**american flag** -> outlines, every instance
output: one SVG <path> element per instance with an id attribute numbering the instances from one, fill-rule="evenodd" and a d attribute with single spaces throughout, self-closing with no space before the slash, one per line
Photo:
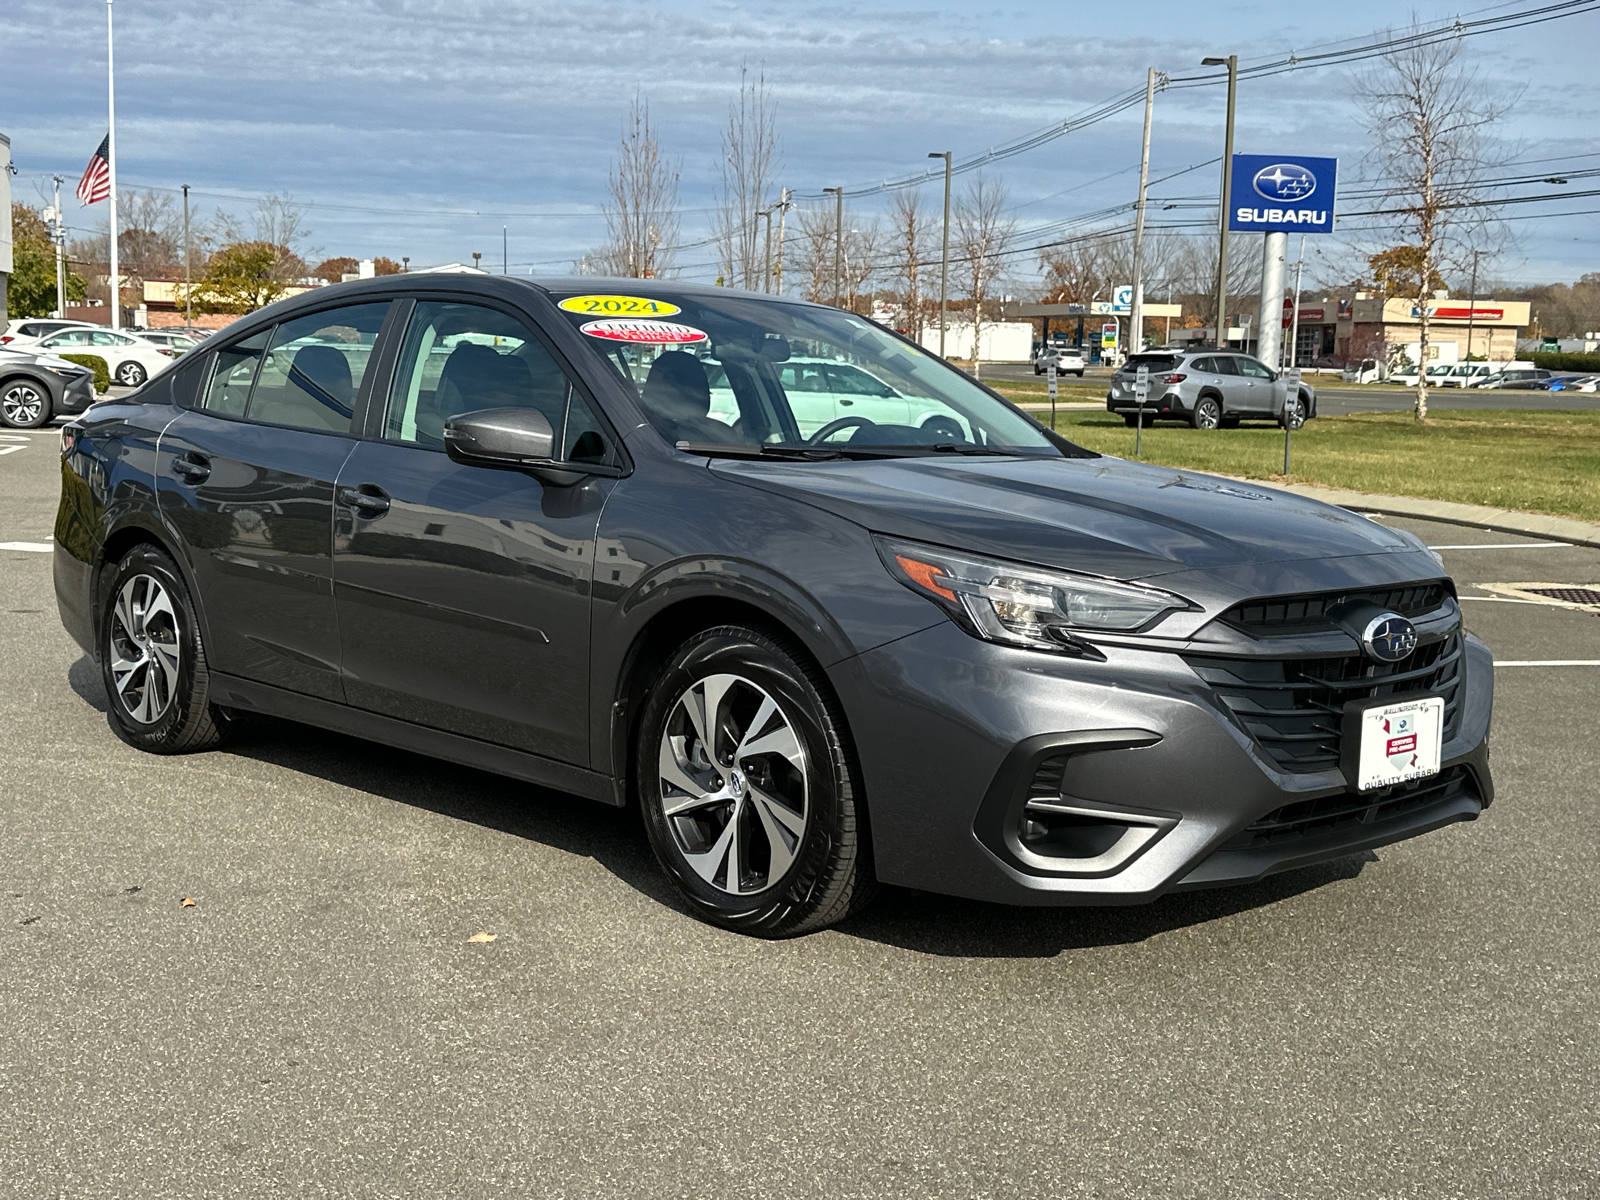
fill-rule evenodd
<path id="1" fill-rule="evenodd" d="M 109 134 L 102 141 L 89 162 L 77 187 L 76 193 L 82 204 L 86 206 L 108 198 L 110 193 Z"/>

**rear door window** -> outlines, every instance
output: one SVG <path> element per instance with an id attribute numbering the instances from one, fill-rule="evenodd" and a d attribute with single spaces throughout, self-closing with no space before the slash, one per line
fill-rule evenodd
<path id="1" fill-rule="evenodd" d="M 1227 375 L 1231 376 L 1240 374 L 1233 356 L 1215 356 L 1210 360 L 1212 364 L 1211 373 L 1221 375 Z"/>
<path id="2" fill-rule="evenodd" d="M 356 398 L 390 302 L 384 301 L 326 310 L 284 322 L 276 328 L 254 384 L 246 414 L 249 419 L 278 425 L 342 433 L 349 431 Z"/>

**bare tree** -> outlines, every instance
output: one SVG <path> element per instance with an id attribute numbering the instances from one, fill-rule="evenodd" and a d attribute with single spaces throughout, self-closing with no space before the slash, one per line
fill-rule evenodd
<path id="1" fill-rule="evenodd" d="M 1415 249 L 1416 308 L 1418 313 L 1421 362 L 1426 365 L 1430 334 L 1430 283 L 1436 275 L 1460 270 L 1462 259 L 1496 239 L 1495 211 L 1487 181 L 1508 156 L 1492 148 L 1488 130 L 1509 110 L 1510 101 L 1497 99 L 1479 73 L 1460 62 L 1461 44 L 1457 39 L 1429 42 L 1418 38 L 1385 55 L 1376 65 L 1356 77 L 1357 99 L 1366 111 L 1372 143 L 1369 158 L 1379 177 L 1388 181 L 1385 199 L 1396 208 L 1390 233 Z M 1420 370 L 1413 416 L 1420 422 L 1427 419 L 1427 376 Z M 1407 32 L 1421 34 L 1421 27 L 1415 24 Z"/>
<path id="2" fill-rule="evenodd" d="M 985 314 L 993 289 L 1001 281 L 1004 267 L 1003 253 L 1015 233 L 1015 220 L 1007 216 L 1008 193 L 1004 185 L 987 180 L 979 173 L 954 205 L 953 222 L 958 261 L 972 309 L 972 370 L 977 375 L 981 353 L 981 335 Z"/>
<path id="3" fill-rule="evenodd" d="M 723 277 L 729 285 L 753 289 L 765 288 L 770 264 L 764 258 L 764 235 L 758 215 L 771 204 L 779 165 L 776 128 L 776 103 L 766 90 L 763 69 L 752 80 L 746 68 L 742 68 L 738 101 L 730 103 L 728 122 L 722 136 L 721 189 L 712 227 Z"/>
<path id="4" fill-rule="evenodd" d="M 648 103 L 635 94 L 608 181 L 609 202 L 604 209 L 610 243 L 604 252 L 610 274 L 638 278 L 655 278 L 670 268 L 679 229 L 677 206 L 679 171 L 664 157 L 649 117 Z"/>
<path id="5" fill-rule="evenodd" d="M 226 212 L 218 212 L 215 219 L 217 240 L 225 244 L 259 243 L 275 248 L 275 258 L 270 274 L 273 282 L 283 284 L 309 275 L 306 259 L 321 258 L 321 251 L 306 246 L 305 213 L 288 193 L 267 195 L 258 200 L 254 211 L 246 221 Z"/>
<path id="6" fill-rule="evenodd" d="M 908 336 L 920 342 L 922 327 L 922 265 L 930 256 L 933 244 L 932 220 L 919 191 L 908 189 L 894 193 L 890 216 L 886 262 L 890 285 L 894 289 Z"/>
<path id="7" fill-rule="evenodd" d="M 846 209 L 842 243 L 841 266 L 843 281 L 844 308 L 870 315 L 872 304 L 871 282 L 881 270 L 881 254 L 882 232 L 877 219 L 864 220 L 855 217 Z"/>
<path id="8" fill-rule="evenodd" d="M 833 303 L 838 293 L 834 278 L 836 215 L 834 204 L 830 203 L 819 207 L 798 210 L 796 222 L 796 232 L 789 240 L 788 250 L 794 254 L 797 270 L 803 281 L 803 298 L 819 303 Z"/>

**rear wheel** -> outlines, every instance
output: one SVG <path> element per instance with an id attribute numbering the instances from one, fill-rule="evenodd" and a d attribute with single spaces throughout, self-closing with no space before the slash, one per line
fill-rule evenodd
<path id="1" fill-rule="evenodd" d="M 49 397 L 40 386 L 30 380 L 13 380 L 0 387 L 0 421 L 7 427 L 21 429 L 34 428 L 45 424 L 53 414 Z"/>
<path id="2" fill-rule="evenodd" d="M 644 822 L 656 857 L 693 913 L 708 922 L 759 937 L 785 937 L 811 932 L 837 922 L 866 902 L 875 888 L 855 756 L 843 718 L 819 671 L 796 649 L 757 629 L 724 625 L 698 634 L 677 650 L 650 691 L 639 729 L 635 771 Z"/>
<path id="3" fill-rule="evenodd" d="M 140 386 L 148 379 L 148 374 L 141 364 L 135 361 L 129 361 L 122 364 L 117 370 L 116 375 L 117 381 L 125 386 L 136 387 Z"/>
<path id="4" fill-rule="evenodd" d="M 106 590 L 99 631 L 101 664 L 112 728 L 124 741 L 142 750 L 165 754 L 199 751 L 219 746 L 233 725 L 229 714 L 210 702 L 208 668 L 190 595 L 170 556 L 154 546 L 141 545 L 128 552 L 114 568 Z"/>
<path id="5" fill-rule="evenodd" d="M 1215 398 L 1210 396 L 1203 396 L 1196 401 L 1190 416 L 1190 423 L 1195 429 L 1212 430 L 1219 428 L 1222 418 L 1221 406 Z"/>

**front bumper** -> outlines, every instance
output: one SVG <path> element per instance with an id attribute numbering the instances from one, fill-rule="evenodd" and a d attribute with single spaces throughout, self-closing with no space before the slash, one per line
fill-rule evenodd
<path id="1" fill-rule="evenodd" d="M 94 402 L 93 375 L 90 371 L 65 380 L 61 396 L 55 407 L 56 412 L 60 415 L 77 415 L 87 409 Z"/>
<path id="2" fill-rule="evenodd" d="M 1297 772 L 1282 769 L 1182 657 L 1169 651 L 1105 647 L 1105 662 L 1057 657 L 984 643 L 945 623 L 840 664 L 831 671 L 853 729 L 865 780 L 878 876 L 883 882 L 996 902 L 1039 905 L 1142 903 L 1177 889 L 1241 882 L 1406 838 L 1451 822 L 1474 819 L 1493 797 L 1486 745 L 1492 706 L 1492 659 L 1486 647 L 1464 633 L 1459 720 L 1445 742 L 1441 774 L 1410 789 L 1357 797 L 1337 769 Z M 1082 830 L 1090 843 L 1065 871 L 1026 853 L 1017 840 L 1019 814 L 1028 795 L 1043 795 L 1070 837 Z M 1133 832 L 1117 841 L 1118 823 Z"/>

